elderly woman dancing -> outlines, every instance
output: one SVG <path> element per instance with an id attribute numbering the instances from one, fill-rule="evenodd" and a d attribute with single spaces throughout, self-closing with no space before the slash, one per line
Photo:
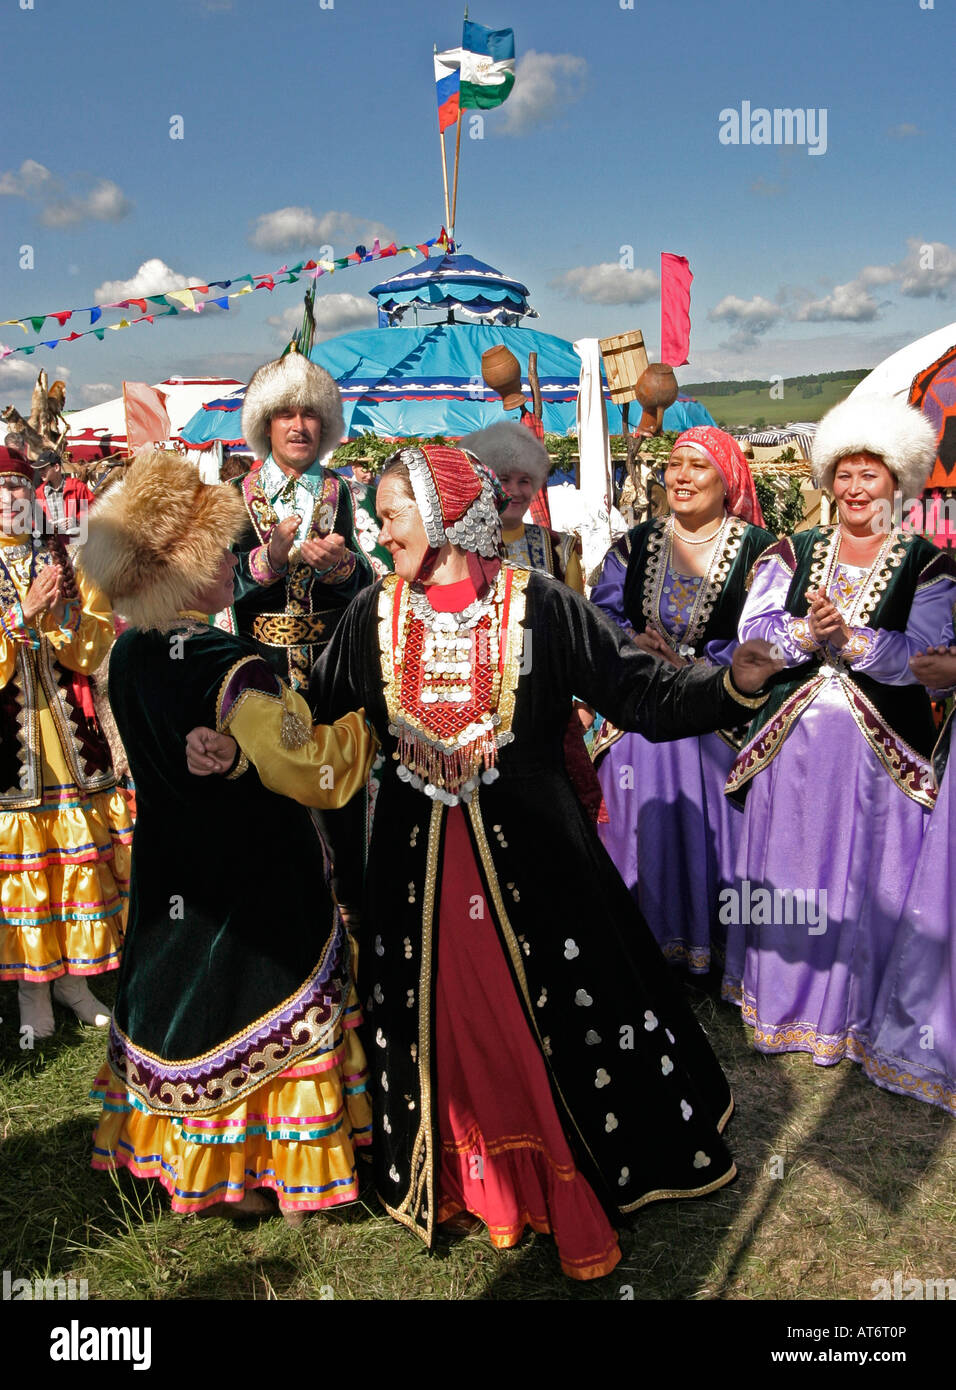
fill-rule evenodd
<path id="1" fill-rule="evenodd" d="M 676 438 L 664 475 L 671 515 L 636 526 L 609 551 L 591 597 L 642 648 L 679 667 L 696 663 L 715 668 L 729 666 L 737 643 L 737 626 L 752 563 L 776 538 L 762 527 L 762 516 L 747 462 L 733 438 L 714 427 L 693 427 Z M 595 753 L 609 822 L 600 826 L 601 837 L 668 960 L 702 974 L 710 969 L 712 937 L 722 938 L 718 921 L 718 893 L 732 882 L 742 816 L 723 793 L 744 730 L 729 730 L 653 745 L 637 733 L 627 734 L 605 722 L 596 738 Z"/>
<path id="2" fill-rule="evenodd" d="M 103 1107 L 94 1142 L 94 1168 L 126 1167 L 138 1177 L 157 1178 L 171 1195 L 172 1210 L 186 1214 L 214 1208 L 232 1215 L 275 1209 L 257 1188 L 273 1189 L 285 1217 L 296 1224 L 307 1211 L 352 1201 L 358 1195 L 353 1145 L 369 1142 L 370 1122 L 348 934 L 330 890 L 326 847 L 306 806 L 340 806 L 365 782 L 373 745 L 360 712 L 345 714 L 333 727 L 313 729 L 308 708 L 258 655 L 254 644 L 210 626 L 207 617 L 231 603 L 236 561 L 228 548 L 243 525 L 243 500 L 232 487 L 203 485 L 193 467 L 161 452 L 134 461 L 124 483 L 97 506 L 81 561 L 132 624 L 114 648 L 109 679 L 111 700 L 137 789 L 139 811 L 133 844 L 130 921 L 110 1032 L 108 1058 L 93 1092 Z M 185 735 L 197 723 L 231 731 L 236 762 L 224 778 L 196 779 L 186 770 Z"/>
<path id="3" fill-rule="evenodd" d="M 387 1210 L 431 1246 L 438 1224 L 470 1213 L 486 1223 L 497 1246 L 514 1246 L 526 1226 L 554 1233 L 565 1273 L 584 1280 L 608 1273 L 621 1257 L 611 1220 L 656 1198 L 703 1195 L 731 1180 L 735 1168 L 719 1134 L 732 1108 L 727 1082 L 575 796 L 563 765 L 562 740 L 574 691 L 607 709 L 619 724 L 661 738 L 735 722 L 776 665 L 762 642 L 738 648 L 731 671 L 676 671 L 641 651 L 580 596 L 538 571 L 512 568 L 498 560 L 500 485 L 478 461 L 459 449 L 403 449 L 385 468 L 377 495 L 383 536 L 397 572 L 352 602 L 313 676 L 311 700 L 321 719 L 363 703 L 388 755 L 373 829 L 365 887 L 364 983 L 374 1086 L 375 1185 Z"/>
<path id="4" fill-rule="evenodd" d="M 814 479 L 836 497 L 839 524 L 798 533 L 761 554 L 740 623 L 741 638 L 764 637 L 783 650 L 788 667 L 773 680 L 771 698 L 756 716 L 726 784 L 731 793 L 748 792 L 735 886 L 724 902 L 729 935 L 724 994 L 741 1004 L 758 1049 L 769 1052 L 807 1050 L 820 1065 L 861 1058 L 871 1030 L 871 1016 L 936 791 L 930 759 L 936 735 L 928 696 L 909 667 L 910 657 L 948 635 L 956 589 L 954 559 L 915 533 L 891 525 L 895 489 L 918 498 L 935 455 L 935 433 L 919 412 L 889 397 L 844 401 L 824 418 L 816 434 L 813 456 Z"/>

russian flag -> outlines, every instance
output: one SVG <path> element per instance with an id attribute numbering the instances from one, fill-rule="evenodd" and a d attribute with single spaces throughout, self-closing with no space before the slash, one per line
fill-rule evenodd
<path id="1" fill-rule="evenodd" d="M 458 120 L 461 58 L 461 48 L 434 54 L 434 62 L 440 134 Z"/>

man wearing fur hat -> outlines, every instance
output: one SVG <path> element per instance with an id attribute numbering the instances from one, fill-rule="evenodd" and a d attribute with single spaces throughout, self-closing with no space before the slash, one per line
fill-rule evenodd
<path id="1" fill-rule="evenodd" d="M 501 421 L 460 439 L 460 447 L 469 450 L 498 475 L 511 501 L 501 517 L 504 556 L 511 563 L 527 568 L 543 570 L 555 576 L 580 593 L 584 594 L 584 578 L 580 556 L 580 543 L 574 535 L 553 531 L 539 524 L 524 524 L 523 519 L 532 499 L 546 482 L 550 465 L 546 450 L 531 431 L 512 421 Z"/>
<path id="2" fill-rule="evenodd" d="M 261 655 L 295 689 L 301 689 L 349 601 L 372 581 L 372 571 L 355 535 L 353 505 L 347 485 L 321 463 L 334 450 L 344 432 L 341 400 L 332 376 L 294 350 L 258 369 L 248 385 L 242 415 L 243 432 L 259 463 L 239 482 L 247 513 L 247 525 L 235 548 L 238 558 L 235 609 L 238 631 L 254 640 Z"/>

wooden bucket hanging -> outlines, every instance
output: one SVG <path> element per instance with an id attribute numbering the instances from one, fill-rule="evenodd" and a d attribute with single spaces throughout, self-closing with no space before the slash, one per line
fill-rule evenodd
<path id="1" fill-rule="evenodd" d="M 637 330 L 632 332 L 601 339 L 599 343 L 611 398 L 614 403 L 621 404 L 637 399 L 637 382 L 647 367 L 648 361 L 642 332 Z"/>

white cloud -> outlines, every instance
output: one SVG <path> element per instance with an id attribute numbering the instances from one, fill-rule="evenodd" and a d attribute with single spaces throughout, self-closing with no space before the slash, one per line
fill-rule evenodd
<path id="1" fill-rule="evenodd" d="M 67 393 L 66 410 L 76 410 L 99 404 L 117 397 L 121 394 L 121 388 L 111 383 L 100 382 L 79 384 L 69 388 Z"/>
<path id="2" fill-rule="evenodd" d="M 323 246 L 333 246 L 333 258 L 351 254 L 357 244 L 365 244 L 369 249 L 377 236 L 384 245 L 394 240 L 394 233 L 383 224 L 341 211 L 330 211 L 318 217 L 309 207 L 287 206 L 257 217 L 249 237 L 250 244 L 262 250 L 311 249 L 316 251 Z"/>
<path id="3" fill-rule="evenodd" d="M 708 317 L 713 321 L 746 324 L 754 331 L 763 331 L 782 316 L 783 312 L 779 306 L 758 295 L 747 301 L 733 295 L 727 295 L 709 312 Z"/>
<path id="4" fill-rule="evenodd" d="M 317 297 L 314 308 L 316 324 L 316 342 L 356 329 L 374 327 L 377 322 L 377 308 L 371 299 L 346 293 L 329 293 Z M 267 322 L 276 329 L 276 338 L 286 343 L 298 331 L 302 323 L 303 311 L 302 306 L 290 306 L 280 314 L 270 317 Z"/>
<path id="5" fill-rule="evenodd" d="M 693 350 L 690 364 L 678 370 L 679 379 L 688 382 L 716 379 L 769 379 L 772 374 L 788 377 L 800 374 L 871 367 L 920 334 L 911 326 L 890 335 L 875 335 L 864 327 L 856 330 L 828 331 L 818 336 L 791 340 L 775 337 L 762 338 L 749 352 L 718 348 Z M 792 418 L 801 419 L 801 397 L 794 392 Z M 789 390 L 784 399 L 791 399 Z"/>
<path id="6" fill-rule="evenodd" d="M 720 346 L 734 352 L 742 352 L 755 346 L 761 335 L 784 316 L 784 310 L 778 305 L 759 295 L 754 296 L 749 300 L 744 300 L 734 295 L 727 295 L 709 312 L 708 317 L 711 321 L 727 323 L 734 329 L 729 339 Z"/>
<path id="7" fill-rule="evenodd" d="M 107 303 L 159 294 L 171 289 L 180 289 L 205 283 L 195 276 L 186 276 L 173 270 L 160 258 L 154 257 L 142 263 L 136 273 L 128 279 L 103 282 L 94 292 L 94 302 L 98 304 Z"/>
<path id="8" fill-rule="evenodd" d="M 45 166 L 35 160 L 24 160 L 18 172 L 8 171 L 0 174 L 0 195 L 21 197 L 40 206 L 40 224 L 52 227 L 69 227 L 86 221 L 101 222 L 116 222 L 127 216 L 134 206 L 114 181 L 103 177 L 92 180 L 78 175 L 70 181 L 76 188 L 72 192 L 63 179 L 55 175 Z"/>
<path id="9" fill-rule="evenodd" d="M 133 205 L 114 181 L 100 178 L 84 196 L 55 199 L 47 203 L 41 214 L 40 220 L 43 225 L 54 227 L 72 226 L 85 221 L 108 222 L 120 221 L 132 211 Z"/>
<path id="10" fill-rule="evenodd" d="M 899 139 L 913 138 L 925 134 L 914 124 L 909 122 L 905 122 L 890 127 L 887 132 L 892 138 Z"/>
<path id="11" fill-rule="evenodd" d="M 946 297 L 950 289 L 956 282 L 956 249 L 940 242 L 922 242 L 917 238 L 908 238 L 909 252 L 897 268 L 901 276 L 900 293 L 909 297 L 923 298 L 933 295 L 939 298 Z"/>
<path id="12" fill-rule="evenodd" d="M 31 388 L 36 379 L 39 367 L 33 360 L 32 356 L 28 358 L 20 354 L 14 354 L 0 360 L 0 389 L 17 389 L 27 385 Z M 6 425 L 0 422 L 0 435 L 6 431 Z"/>
<path id="13" fill-rule="evenodd" d="M 660 284 L 657 275 L 652 270 L 637 268 L 626 270 L 619 263 L 611 262 L 573 268 L 550 282 L 550 287 L 560 291 L 567 297 L 603 305 L 640 304 L 651 299 L 659 292 Z"/>
<path id="14" fill-rule="evenodd" d="M 797 308 L 794 317 L 798 322 L 871 322 L 879 316 L 879 304 L 871 294 L 864 280 L 859 278 L 843 285 L 838 285 L 828 294 L 819 299 L 808 301 Z"/>
<path id="15" fill-rule="evenodd" d="M 56 181 L 48 168 L 34 160 L 28 158 L 22 164 L 18 173 L 11 171 L 0 174 L 0 195 L 17 196 L 28 198 L 36 196 Z"/>
<path id="16" fill-rule="evenodd" d="M 584 89 L 587 73 L 587 60 L 577 55 L 540 53 L 529 49 L 517 60 L 514 87 L 500 110 L 500 118 L 495 119 L 493 129 L 496 134 L 517 135 L 547 123 L 565 107 L 580 97 Z"/>

